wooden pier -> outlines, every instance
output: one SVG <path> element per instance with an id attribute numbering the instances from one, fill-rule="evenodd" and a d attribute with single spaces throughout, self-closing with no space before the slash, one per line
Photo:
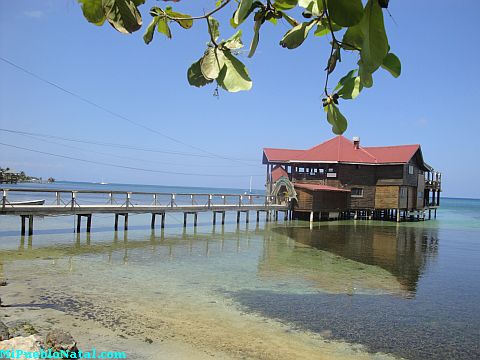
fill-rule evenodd
<path id="1" fill-rule="evenodd" d="M 187 226 L 188 215 L 193 215 L 195 228 L 198 223 L 198 212 L 209 212 L 213 214 L 212 224 L 216 224 L 217 214 L 221 214 L 221 224 L 225 224 L 225 212 L 237 212 L 236 222 L 240 224 L 241 214 L 245 213 L 245 222 L 249 223 L 249 213 L 252 211 L 256 212 L 256 221 L 260 221 L 260 212 L 265 213 L 265 221 L 278 220 L 278 213 L 283 212 L 288 219 L 288 203 L 279 204 L 277 196 L 270 196 L 251 194 L 214 194 L 192 193 L 163 193 L 87 190 L 43 189 L 0 189 L 2 196 L 0 211 L 0 215 L 16 215 L 21 217 L 21 234 L 25 235 L 28 221 L 28 235 L 33 235 L 34 216 L 47 216 L 72 215 L 77 217 L 76 230 L 78 234 L 81 230 L 82 217 L 86 219 L 86 229 L 87 233 L 91 232 L 93 214 L 114 214 L 114 228 L 117 232 L 119 225 L 119 218 L 123 217 L 123 229 L 128 231 L 128 220 L 129 214 L 151 214 L 151 229 L 155 228 L 157 215 L 161 217 L 161 228 L 165 228 L 165 217 L 167 213 L 183 213 L 183 227 Z M 18 201 L 20 196 L 29 198 L 42 196 L 46 198 L 44 204 L 35 204 L 35 201 Z"/>

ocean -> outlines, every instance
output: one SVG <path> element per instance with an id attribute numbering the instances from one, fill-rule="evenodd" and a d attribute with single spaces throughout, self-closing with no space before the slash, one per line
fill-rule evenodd
<path id="1" fill-rule="evenodd" d="M 146 337 L 153 341 L 157 358 L 171 343 L 179 358 L 198 358 L 198 354 L 177 352 L 183 346 L 220 358 L 359 358 L 468 359 L 480 357 L 480 200 L 443 198 L 436 220 L 401 223 L 362 220 L 319 222 L 312 226 L 303 221 L 254 222 L 236 224 L 235 213 L 229 213 L 225 226 L 212 226 L 212 214 L 200 214 L 197 229 L 190 225 L 184 228 L 182 214 L 167 214 L 165 230 L 150 230 L 150 217 L 146 215 L 130 215 L 128 231 L 113 231 L 113 214 L 93 215 L 92 234 L 75 234 L 73 216 L 35 218 L 35 232 L 32 238 L 20 237 L 20 221 L 18 217 L 0 216 L 0 278 L 6 278 L 9 285 L 0 288 L 6 323 L 16 318 L 32 322 L 40 329 L 55 325 L 66 328 L 86 345 L 120 346 L 134 358 L 152 358 L 151 354 L 138 347 Z M 43 184 L 46 188 L 191 193 L 230 193 L 243 194 L 246 190 L 172 187 L 137 185 L 70 183 Z M 79 199 L 85 203 L 99 201 L 96 195 Z M 39 187 L 37 183 L 16 186 Z"/>

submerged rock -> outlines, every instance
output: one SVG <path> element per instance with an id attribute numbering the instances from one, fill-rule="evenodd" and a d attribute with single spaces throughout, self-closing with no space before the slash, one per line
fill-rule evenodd
<path id="1" fill-rule="evenodd" d="M 77 352 L 78 350 L 77 345 L 76 347 L 76 342 L 73 338 L 70 333 L 58 329 L 54 329 L 47 334 L 45 343 L 47 349 L 52 349 L 52 351 L 56 351 L 67 350 L 71 352 Z"/>
<path id="2" fill-rule="evenodd" d="M 8 340 L 10 336 L 8 335 L 10 335 L 8 327 L 2 322 L 0 320 L 0 341 Z"/>
<path id="3" fill-rule="evenodd" d="M 27 336 L 38 334 L 38 332 L 33 325 L 25 321 L 16 321 L 12 323 L 9 323 L 9 329 L 8 329 L 11 337 L 29 337 Z"/>
<path id="4" fill-rule="evenodd" d="M 27 337 L 16 337 L 8 340 L 0 341 L 0 350 L 9 350 L 13 349 L 31 352 L 37 352 L 41 351 L 43 343 L 41 337 L 36 335 L 32 335 Z"/>

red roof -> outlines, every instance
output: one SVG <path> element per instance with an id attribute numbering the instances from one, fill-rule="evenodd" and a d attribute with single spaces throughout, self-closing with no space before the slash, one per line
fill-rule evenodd
<path id="1" fill-rule="evenodd" d="M 264 154 L 268 162 L 292 162 L 296 163 L 309 162 L 335 162 L 358 163 L 376 164 L 397 163 L 407 163 L 415 154 L 420 148 L 420 145 L 407 145 L 379 147 L 355 147 L 353 142 L 340 135 L 333 138 L 307 150 L 274 149 L 270 148 L 264 148 Z"/>
<path id="2" fill-rule="evenodd" d="M 300 154 L 304 152 L 304 150 L 298 150 L 282 149 L 268 148 L 264 148 L 264 152 L 266 155 L 269 161 L 284 161 L 284 159 L 289 159 L 294 158 Z"/>
<path id="3" fill-rule="evenodd" d="M 281 178 L 283 176 L 287 178 L 288 180 L 288 173 L 280 166 L 278 165 L 274 167 L 274 168 L 272 171 L 272 178 L 273 182 L 275 182 Z"/>
<path id="4" fill-rule="evenodd" d="M 325 185 L 306 183 L 294 183 L 294 187 L 297 188 L 315 191 L 331 191 L 344 192 L 348 192 L 351 190 L 347 190 L 334 187 Z"/>

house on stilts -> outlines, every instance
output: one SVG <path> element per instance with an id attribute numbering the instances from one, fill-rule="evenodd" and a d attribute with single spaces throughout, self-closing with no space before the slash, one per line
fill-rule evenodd
<path id="1" fill-rule="evenodd" d="M 343 136 L 337 136 L 309 149 L 302 150 L 267 148 L 263 149 L 263 162 L 267 167 L 266 187 L 268 195 L 277 195 L 279 201 L 290 202 L 291 218 L 313 221 L 323 219 L 353 218 L 358 219 L 382 219 L 399 221 L 409 219 L 430 219 L 440 205 L 441 181 L 441 173 L 435 170 L 424 161 L 420 145 L 410 145 L 371 147 L 360 146 L 360 138 L 354 137 L 352 142 Z"/>

